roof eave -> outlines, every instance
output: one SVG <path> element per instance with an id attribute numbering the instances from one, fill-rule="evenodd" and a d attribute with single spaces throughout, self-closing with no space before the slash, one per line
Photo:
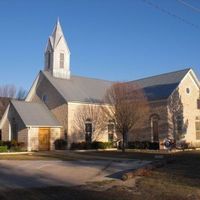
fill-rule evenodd
<path id="1" fill-rule="evenodd" d="M 27 95 L 25 99 L 26 102 L 29 102 L 31 99 L 33 95 L 37 85 L 41 72 L 41 70 L 36 77 Z"/>
<path id="2" fill-rule="evenodd" d="M 32 128 L 30 127 L 39 128 L 61 128 L 64 126 L 56 125 L 26 125 L 27 128 Z"/>

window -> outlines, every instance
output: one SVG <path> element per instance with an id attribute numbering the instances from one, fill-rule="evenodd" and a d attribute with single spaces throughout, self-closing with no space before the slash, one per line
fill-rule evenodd
<path id="1" fill-rule="evenodd" d="M 64 139 L 67 140 L 68 139 L 67 135 L 67 131 L 65 129 L 64 134 Z"/>
<path id="2" fill-rule="evenodd" d="M 159 140 L 159 119 L 160 119 L 158 115 L 156 114 L 154 114 L 150 116 L 151 125 L 151 129 L 152 137 L 151 135 L 152 139 L 152 142 L 158 142 Z"/>
<path id="3" fill-rule="evenodd" d="M 93 133 L 92 126 L 92 121 L 89 119 L 87 119 L 85 123 L 85 140 L 87 143 L 91 143 L 92 141 L 92 131 Z"/>
<path id="4" fill-rule="evenodd" d="M 12 133 L 11 131 L 12 135 L 11 136 L 12 140 L 14 140 L 18 141 L 17 138 L 18 140 L 18 135 L 17 137 L 18 131 L 18 126 L 16 122 L 15 118 L 13 118 L 11 124 L 11 129 Z"/>
<path id="5" fill-rule="evenodd" d="M 45 102 L 46 103 L 48 99 L 48 97 L 45 93 L 42 97 L 43 102 Z"/>
<path id="6" fill-rule="evenodd" d="M 200 140 L 200 117 L 197 117 L 196 120 L 195 124 L 196 132 L 196 139 L 199 140 Z"/>
<path id="7" fill-rule="evenodd" d="M 0 128 L 0 141 L 2 141 L 2 130 Z"/>
<path id="8" fill-rule="evenodd" d="M 190 93 L 190 89 L 188 88 L 186 88 L 186 93 L 189 94 Z"/>
<path id="9" fill-rule="evenodd" d="M 60 53 L 60 68 L 64 68 L 64 53 Z"/>
<path id="10" fill-rule="evenodd" d="M 109 142 L 113 142 L 114 138 L 114 127 L 115 129 L 114 122 L 111 120 L 109 120 L 108 125 L 108 140 Z"/>
<path id="11" fill-rule="evenodd" d="M 182 133 L 183 125 L 183 118 L 181 116 L 177 116 L 176 122 L 177 124 L 177 131 L 178 133 Z"/>
<path id="12" fill-rule="evenodd" d="M 108 136 L 108 142 L 113 142 L 114 140 L 114 134 L 109 133 Z"/>
<path id="13" fill-rule="evenodd" d="M 47 63 L 48 69 L 50 69 L 51 61 L 51 54 L 49 50 L 47 53 Z"/>
<path id="14" fill-rule="evenodd" d="M 200 99 L 197 99 L 197 109 L 200 109 Z"/>

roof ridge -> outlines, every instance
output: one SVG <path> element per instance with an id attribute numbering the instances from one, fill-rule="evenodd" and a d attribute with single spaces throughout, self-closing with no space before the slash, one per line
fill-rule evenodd
<path id="1" fill-rule="evenodd" d="M 107 79 L 94 78 L 85 76 L 75 75 L 71 75 L 71 77 L 79 77 L 85 79 L 89 79 L 101 81 L 112 82 L 110 83 L 114 82 L 113 83 L 116 81 L 106 80 Z M 53 78 L 63 80 L 71 80 L 69 79 L 64 79 L 55 77 L 54 78 L 50 72 L 43 70 L 40 71 L 43 73 L 45 72 L 46 74 L 46 72 L 50 74 Z"/>
<path id="2" fill-rule="evenodd" d="M 146 77 L 133 80 L 129 81 L 126 82 L 131 82 L 138 81 L 151 78 L 158 77 L 162 75 L 168 75 L 174 73 L 185 71 L 188 71 L 192 69 L 193 68 L 185 68 L 185 69 L 173 71 L 159 74 L 158 75 L 154 75 Z"/>
<path id="3" fill-rule="evenodd" d="M 168 72 L 162 73 L 155 75 L 145 77 L 133 80 L 128 81 L 124 81 L 128 83 L 131 82 L 138 81 L 151 78 L 158 77 L 162 75 L 166 75 L 170 74 L 184 71 L 188 71 L 192 69 L 193 68 L 187 68 L 179 70 Z M 118 82 L 117 81 L 105 80 L 106 79 L 95 78 L 83 76 L 77 75 L 71 75 L 71 77 L 79 77 L 85 79 L 90 79 L 100 81 L 104 81 L 112 83 Z M 40 70 L 43 72 L 47 72 L 48 71 Z"/>
<path id="4" fill-rule="evenodd" d="M 74 77 L 78 77 L 86 79 L 91 79 L 100 81 L 113 82 L 114 84 L 115 81 L 108 80 L 104 79 L 96 78 L 89 77 L 76 75 L 71 75 Z"/>

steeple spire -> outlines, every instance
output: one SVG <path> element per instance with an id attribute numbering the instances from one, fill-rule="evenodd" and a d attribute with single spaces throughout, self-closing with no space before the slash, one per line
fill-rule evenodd
<path id="1" fill-rule="evenodd" d="M 49 38 L 46 49 L 45 54 L 45 70 L 53 72 L 52 73 L 52 75 L 58 78 L 70 78 L 70 52 L 66 41 L 60 24 L 59 18 L 58 18 L 52 34 Z"/>

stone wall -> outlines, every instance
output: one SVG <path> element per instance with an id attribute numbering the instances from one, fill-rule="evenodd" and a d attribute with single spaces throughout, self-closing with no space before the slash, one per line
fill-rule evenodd
<path id="1" fill-rule="evenodd" d="M 196 130 L 195 125 L 196 117 L 200 116 L 200 110 L 198 109 L 197 108 L 197 98 L 198 100 L 200 96 L 200 92 L 198 87 L 193 78 L 191 73 L 189 73 L 182 81 L 180 84 L 178 89 L 177 92 L 179 96 L 179 100 L 182 104 L 183 106 L 182 110 L 183 122 L 183 129 L 181 137 L 182 140 L 186 140 L 187 142 L 195 144 L 195 143 L 199 143 L 200 141 L 196 139 Z M 169 110 L 169 122 L 170 124 L 170 119 L 172 116 L 172 115 Z M 173 134 L 173 129 L 171 129 L 169 130 L 170 134 Z M 177 96 L 175 92 L 174 95 L 176 95 Z"/>
<path id="2" fill-rule="evenodd" d="M 27 147 L 28 139 L 27 134 L 28 136 L 28 130 L 13 106 L 10 104 L 7 117 L 3 127 L 2 128 L 2 140 L 5 141 L 11 140 L 12 136 L 11 135 L 11 130 L 10 126 L 13 119 L 14 118 L 18 128 L 18 132 L 17 137 L 18 142 L 23 142 L 25 146 L 25 148 Z"/>
<path id="3" fill-rule="evenodd" d="M 85 141 L 85 132 L 84 128 L 82 124 L 77 124 L 77 119 L 75 118 L 79 117 L 79 111 L 80 113 L 82 109 L 87 109 L 89 105 L 90 106 L 94 106 L 93 107 L 98 109 L 100 106 L 100 105 L 81 103 L 69 102 L 68 105 L 68 123 L 69 143 Z M 92 139 L 98 141 L 108 142 L 108 129 L 106 121 L 105 124 L 105 129 L 103 130 L 95 130 L 93 133 L 93 135 Z M 77 126 L 80 126 L 81 131 L 78 130 Z M 116 140 L 116 135 L 114 135 L 114 140 Z"/>
<path id="4" fill-rule="evenodd" d="M 158 126 L 159 139 L 163 139 L 167 137 L 168 132 L 168 128 L 167 107 L 167 102 L 165 101 L 154 101 L 149 103 L 149 110 L 146 115 L 142 118 L 136 127 L 134 127 L 133 131 L 131 131 L 128 135 L 128 141 L 153 141 L 153 136 L 151 120 L 151 116 L 156 115 L 159 117 L 158 124 L 159 128 Z"/>
<path id="5" fill-rule="evenodd" d="M 39 149 L 39 128 L 35 127 L 31 127 L 30 129 L 29 127 L 28 134 L 28 145 L 29 143 L 28 147 L 28 151 L 38 151 Z"/>
<path id="6" fill-rule="evenodd" d="M 4 124 L 3 123 L 2 132 L 2 141 L 9 141 L 10 139 L 9 132 L 10 130 L 9 125 L 9 121 L 7 117 Z"/>
<path id="7" fill-rule="evenodd" d="M 59 128 L 50 128 L 50 150 L 55 150 L 55 147 L 54 143 L 56 139 L 60 139 L 61 137 L 61 129 Z"/>

